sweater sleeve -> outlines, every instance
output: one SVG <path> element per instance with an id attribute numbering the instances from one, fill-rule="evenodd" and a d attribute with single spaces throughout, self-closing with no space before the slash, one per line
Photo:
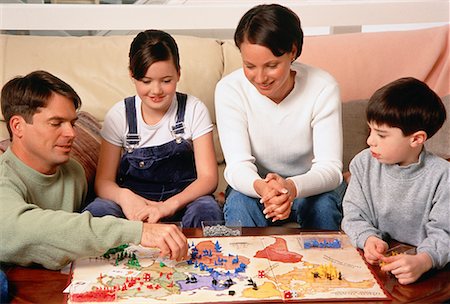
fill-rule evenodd
<path id="1" fill-rule="evenodd" d="M 341 226 L 343 230 L 349 237 L 353 245 L 362 249 L 363 249 L 366 241 L 369 236 L 376 236 L 382 239 L 382 232 L 376 228 L 373 210 L 374 207 L 370 199 L 366 194 L 363 184 L 364 172 L 364 165 L 361 159 L 361 152 L 352 160 L 349 167 L 351 175 L 351 178 L 343 200 L 343 218 Z"/>
<path id="2" fill-rule="evenodd" d="M 75 197 L 72 193 L 82 191 L 65 188 L 63 182 L 59 190 L 63 197 L 58 197 L 52 187 L 46 187 L 44 192 L 41 186 L 37 191 L 29 191 L 26 184 L 16 176 L 11 178 L 12 172 L 9 177 L 2 173 L 0 179 L 0 238 L 3 244 L 0 248 L 0 261 L 26 266 L 34 263 L 39 264 L 49 269 L 59 269 L 79 257 L 100 255 L 110 248 L 125 243 L 140 243 L 142 228 L 142 223 L 129 221 L 112 217 L 94 218 L 89 212 L 79 213 L 72 212 L 80 205 L 72 198 L 79 198 L 78 193 Z M 53 208 L 40 208 L 38 202 L 56 201 Z M 75 178 L 73 184 L 83 185 L 82 181 Z M 37 193 L 43 194 L 37 198 Z"/>
<path id="3" fill-rule="evenodd" d="M 316 98 L 313 109 L 311 120 L 311 125 L 313 132 L 312 142 L 314 155 L 311 168 L 308 172 L 300 175 L 289 177 L 296 185 L 298 197 L 307 197 L 333 190 L 340 185 L 343 179 L 342 174 L 342 144 L 343 140 L 341 114 L 341 105 L 339 89 L 337 83 L 331 83 L 324 87 Z"/>
<path id="4" fill-rule="evenodd" d="M 218 83 L 215 93 L 215 103 L 217 124 L 220 140 L 226 163 L 226 168 L 224 174 L 227 183 L 234 189 L 242 193 L 251 197 L 259 197 L 253 186 L 254 181 L 260 178 L 255 162 L 255 158 L 252 154 L 250 139 L 247 126 L 246 112 L 240 100 L 243 98 L 236 88 L 223 80 Z"/>
<path id="5" fill-rule="evenodd" d="M 433 264 L 433 268 L 443 268 L 446 264 L 450 262 L 450 179 L 450 163 L 442 160 L 443 167 L 447 169 L 440 172 L 445 172 L 441 176 L 439 184 L 435 192 L 432 203 L 432 208 L 429 214 L 427 223 L 425 225 L 426 238 L 418 245 L 417 252 L 425 252 L 429 254 L 432 259 Z M 438 170 L 433 170 L 437 175 Z"/>

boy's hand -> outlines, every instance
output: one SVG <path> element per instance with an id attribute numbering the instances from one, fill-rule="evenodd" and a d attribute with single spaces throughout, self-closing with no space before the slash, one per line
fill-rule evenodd
<path id="1" fill-rule="evenodd" d="M 367 262 L 372 265 L 377 263 L 384 257 L 383 255 L 386 251 L 388 249 L 388 245 L 386 242 L 375 236 L 371 236 L 367 238 L 367 239 L 364 246 L 364 256 Z"/>
<path id="2" fill-rule="evenodd" d="M 415 282 L 421 275 L 427 271 L 432 268 L 432 261 L 430 257 L 427 253 L 420 253 L 416 255 L 401 254 L 393 256 L 387 257 L 383 257 L 382 260 L 385 264 L 381 269 L 383 271 L 391 272 L 398 280 L 400 284 L 409 284 Z"/>

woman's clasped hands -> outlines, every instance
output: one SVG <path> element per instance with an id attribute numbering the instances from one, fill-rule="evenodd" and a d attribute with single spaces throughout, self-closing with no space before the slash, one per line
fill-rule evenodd
<path id="1" fill-rule="evenodd" d="M 272 219 L 272 222 L 289 218 L 293 201 L 297 195 L 297 190 L 293 181 L 286 179 L 275 173 L 270 173 L 266 175 L 265 179 L 256 180 L 254 184 L 255 190 L 261 197 L 260 201 L 265 207 L 263 211 L 267 219 Z"/>

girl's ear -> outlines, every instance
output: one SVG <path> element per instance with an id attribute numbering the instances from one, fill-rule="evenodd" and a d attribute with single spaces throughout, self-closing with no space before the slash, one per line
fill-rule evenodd
<path id="1" fill-rule="evenodd" d="M 417 131 L 411 135 L 411 139 L 410 143 L 412 147 L 416 147 L 424 144 L 427 139 L 427 135 L 425 131 Z"/>

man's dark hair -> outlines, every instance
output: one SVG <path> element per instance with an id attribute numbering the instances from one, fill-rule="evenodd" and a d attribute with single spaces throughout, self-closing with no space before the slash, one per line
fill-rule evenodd
<path id="1" fill-rule="evenodd" d="M 57 94 L 64 96 L 73 102 L 75 109 L 81 108 L 81 99 L 72 87 L 62 80 L 46 71 L 39 70 L 22 77 L 16 77 L 7 82 L 3 87 L 1 93 L 1 108 L 11 139 L 12 133 L 9 123 L 12 116 L 18 115 L 24 118 L 27 123 L 32 123 L 32 119 L 34 114 L 40 111 L 40 108 L 46 107 L 52 95 Z"/>

